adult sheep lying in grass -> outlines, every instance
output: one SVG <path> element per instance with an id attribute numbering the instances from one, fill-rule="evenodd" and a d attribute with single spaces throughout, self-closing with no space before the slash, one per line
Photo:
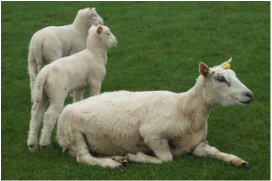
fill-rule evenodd
<path id="1" fill-rule="evenodd" d="M 61 26 L 50 26 L 45 28 L 38 31 L 32 36 L 29 47 L 28 64 L 28 68 L 30 79 L 30 87 L 32 91 L 34 83 L 37 76 L 42 66 L 43 61 L 48 64 L 62 57 L 68 56 L 76 53 L 80 51 L 85 49 L 86 42 L 88 33 L 88 29 L 93 25 L 104 24 L 103 19 L 99 16 L 94 8 L 84 8 L 86 9 L 79 10 L 75 19 L 73 23 L 69 25 Z"/>
<path id="2" fill-rule="evenodd" d="M 221 152 L 217 149 L 209 145 L 206 140 L 207 132 L 207 121 L 212 107 L 216 105 L 227 106 L 249 106 L 253 100 L 253 94 L 247 87 L 240 82 L 233 71 L 229 69 L 230 65 L 230 60 L 213 68 L 208 68 L 204 63 L 200 63 L 200 75 L 194 87 L 184 93 L 174 93 L 166 91 L 135 92 L 121 91 L 106 93 L 86 99 L 82 101 L 66 106 L 59 117 L 57 127 L 57 142 L 63 148 L 63 152 L 67 151 L 76 157 L 77 162 L 86 164 L 112 168 L 122 168 L 121 164 L 109 158 L 97 158 L 92 155 L 104 155 L 108 156 L 121 155 L 127 155 L 129 161 L 135 162 L 152 163 L 158 164 L 170 161 L 175 157 L 190 153 L 196 156 L 212 158 L 221 160 L 238 167 L 248 167 L 249 165 L 246 161 L 234 155 Z"/>
<path id="3" fill-rule="evenodd" d="M 90 95 L 92 96 L 100 94 L 101 85 L 106 73 L 105 66 L 107 62 L 107 50 L 112 47 L 117 45 L 117 38 L 113 35 L 108 27 L 99 25 L 98 27 L 91 27 L 89 31 L 89 35 L 87 40 L 86 49 L 68 57 L 64 57 L 44 67 L 38 75 L 35 84 L 32 96 L 34 103 L 31 112 L 30 130 L 29 131 L 27 143 L 29 150 L 32 152 L 37 150 L 37 137 L 47 102 L 51 102 L 45 115 L 43 127 L 39 144 L 43 147 L 45 147 L 50 144 L 51 134 L 55 124 L 55 122 L 61 111 L 64 105 L 64 102 L 68 92 L 72 90 L 74 94 L 74 102 L 79 101 L 83 99 L 83 93 L 85 88 L 90 88 Z"/>

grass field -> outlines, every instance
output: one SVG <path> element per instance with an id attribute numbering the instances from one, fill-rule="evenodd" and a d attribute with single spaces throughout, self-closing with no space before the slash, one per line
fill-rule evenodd
<path id="1" fill-rule="evenodd" d="M 216 179 L 247 180 L 270 180 L 270 2 L 1 2 L 1 140 L 1 180 L 27 180 L 36 179 L 79 180 L 106 179 L 117 180 L 121 179 L 180 180 Z M 132 163 L 121 172 L 117 170 L 104 169 L 100 167 L 79 164 L 72 158 L 67 155 L 62 156 L 61 149 L 54 140 L 55 130 L 52 137 L 52 145 L 48 148 L 32 154 L 28 152 L 26 142 L 31 110 L 29 80 L 27 69 L 28 44 L 32 35 L 41 28 L 52 25 L 63 25 L 72 23 L 78 10 L 87 7 L 96 7 L 100 16 L 104 18 L 106 24 L 118 39 L 118 46 L 109 50 L 108 55 L 107 74 L 103 82 L 101 92 L 125 89 L 131 91 L 166 90 L 177 92 L 186 91 L 193 86 L 198 75 L 198 65 L 201 61 L 210 66 L 215 66 L 232 57 L 232 69 L 236 72 L 238 77 L 254 94 L 255 100 L 250 108 L 232 107 L 227 108 L 215 107 L 210 114 L 208 136 L 209 143 L 224 152 L 231 153 L 244 159 L 251 165 L 251 169 L 239 169 L 228 165 L 221 161 L 194 157 L 190 155 L 174 159 L 174 161 L 160 165 Z M 71 98 L 67 98 L 66 104 L 71 103 Z M 87 90 L 84 96 L 88 96 Z"/>

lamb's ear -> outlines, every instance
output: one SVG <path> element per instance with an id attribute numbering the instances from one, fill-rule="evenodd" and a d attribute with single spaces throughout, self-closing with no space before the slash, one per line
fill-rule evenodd
<path id="1" fill-rule="evenodd" d="M 95 11 L 95 7 L 91 8 L 89 8 L 89 11 L 94 12 Z"/>
<path id="2" fill-rule="evenodd" d="M 95 8 L 88 8 L 88 11 L 84 11 L 86 12 L 85 15 L 86 17 L 90 17 L 95 11 Z"/>
<path id="3" fill-rule="evenodd" d="M 225 69 L 230 69 L 231 63 L 232 58 L 229 59 L 229 60 L 221 64 L 220 67 L 224 68 Z"/>
<path id="4" fill-rule="evenodd" d="M 206 78 L 209 73 L 209 67 L 205 64 L 201 62 L 199 65 L 199 70 L 200 74 L 204 76 Z"/>
<path id="5" fill-rule="evenodd" d="M 100 26 L 98 26 L 97 31 L 98 34 L 102 34 L 101 33 L 103 30 L 104 29 Z"/>
<path id="6" fill-rule="evenodd" d="M 94 26 L 93 24 L 90 29 L 92 29 L 96 28 L 95 24 Z"/>

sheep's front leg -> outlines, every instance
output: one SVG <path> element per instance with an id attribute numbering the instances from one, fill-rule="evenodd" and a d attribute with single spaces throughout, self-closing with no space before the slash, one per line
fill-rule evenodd
<path id="1" fill-rule="evenodd" d="M 128 160 L 131 162 L 148 163 L 159 164 L 163 163 L 162 162 L 159 158 L 150 156 L 145 154 L 141 152 L 136 153 L 138 154 L 134 154 L 128 153 Z"/>
<path id="2" fill-rule="evenodd" d="M 128 154 L 129 161 L 137 162 L 150 163 L 160 164 L 163 162 L 165 162 L 172 161 L 173 157 L 170 150 L 168 143 L 168 140 L 164 139 L 160 139 L 159 136 L 148 136 L 148 137 L 144 139 L 144 142 L 150 147 L 157 157 L 155 157 L 149 156 L 141 152 L 139 152 L 135 155 L 130 153 L 131 154 Z"/>
<path id="3" fill-rule="evenodd" d="M 205 157 L 210 158 L 221 160 L 226 162 L 237 167 L 244 167 L 249 168 L 249 164 L 247 162 L 240 158 L 234 155 L 221 152 L 217 149 L 214 147 L 210 146 L 207 142 L 208 141 L 202 141 L 196 146 L 193 152 L 193 155 L 201 157 Z"/>

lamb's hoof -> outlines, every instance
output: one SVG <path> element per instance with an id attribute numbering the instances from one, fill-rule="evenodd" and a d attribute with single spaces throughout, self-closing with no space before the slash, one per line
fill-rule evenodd
<path id="1" fill-rule="evenodd" d="M 40 145 L 40 148 L 43 149 L 47 148 L 49 145 Z"/>
<path id="2" fill-rule="evenodd" d="M 30 152 L 36 152 L 38 149 L 37 145 L 28 145 L 28 148 Z"/>
<path id="3" fill-rule="evenodd" d="M 112 156 L 111 159 L 117 162 L 122 164 L 123 166 L 127 166 L 128 164 L 128 156 Z"/>

